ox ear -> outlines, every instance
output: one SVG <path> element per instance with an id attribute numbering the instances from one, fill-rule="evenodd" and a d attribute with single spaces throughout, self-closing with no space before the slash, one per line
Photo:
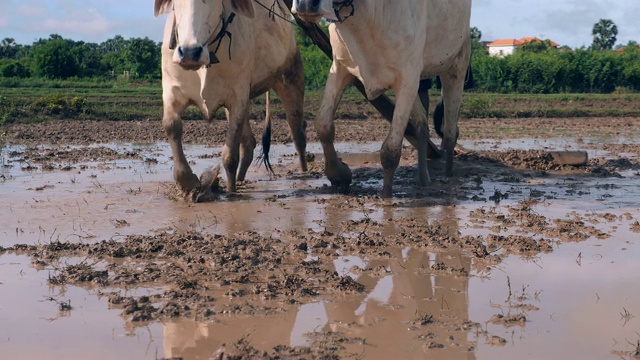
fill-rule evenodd
<path id="1" fill-rule="evenodd" d="M 224 0 L 225 7 L 229 7 L 235 12 L 241 15 L 245 16 L 249 18 L 254 18 L 255 14 L 252 0 Z"/>
<path id="2" fill-rule="evenodd" d="M 154 14 L 156 17 L 160 15 L 165 14 L 171 11 L 172 7 L 172 0 L 155 0 L 154 7 Z"/>

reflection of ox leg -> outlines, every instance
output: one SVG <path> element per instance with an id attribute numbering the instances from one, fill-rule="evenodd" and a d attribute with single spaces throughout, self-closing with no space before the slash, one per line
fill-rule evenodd
<path id="1" fill-rule="evenodd" d="M 384 171 L 382 197 L 387 198 L 392 197 L 392 189 L 395 172 L 399 164 L 404 136 L 405 131 L 411 114 L 415 107 L 421 106 L 421 102 L 417 96 L 419 85 L 418 76 L 405 76 L 405 81 L 401 81 L 400 85 L 396 91 L 396 105 L 393 116 L 393 120 L 388 134 L 382 145 L 380 156 L 382 166 Z M 420 155 L 424 156 L 420 169 L 422 171 L 426 171 L 426 138 L 423 133 L 419 138 L 418 150 Z M 420 174 L 420 179 L 426 183 L 426 179 L 428 175 Z M 421 122 L 424 124 L 426 120 L 423 118 Z"/>
<path id="2" fill-rule="evenodd" d="M 298 51 L 292 59 L 290 67 L 284 71 L 281 82 L 278 82 L 273 86 L 282 103 L 294 143 L 299 157 L 300 167 L 303 172 L 307 170 L 306 147 L 306 121 L 304 118 L 304 76 L 302 60 Z"/>
<path id="3" fill-rule="evenodd" d="M 244 337 L 256 348 L 263 351 L 269 351 L 278 345 L 289 345 L 297 317 L 298 308 L 291 308 L 287 313 L 271 316 L 259 316 L 231 315 L 220 318 L 218 322 L 212 323 L 199 323 L 192 320 L 178 319 L 164 324 L 163 339 L 164 358 L 205 359 L 213 358 L 221 347 L 227 344 L 226 350 L 230 352 L 223 358 L 229 358 L 231 354 L 239 351 L 232 345 Z"/>
<path id="4" fill-rule="evenodd" d="M 197 344 L 209 337 L 209 329 L 206 323 L 199 323 L 192 321 L 179 321 L 175 322 L 168 322 L 163 325 L 163 342 L 164 358 L 176 358 L 184 355 L 185 351 L 188 349 L 195 348 Z"/>
<path id="5" fill-rule="evenodd" d="M 334 332 L 339 330 L 338 328 L 339 324 L 347 324 L 356 323 L 361 324 L 367 320 L 358 309 L 366 308 L 370 292 L 376 287 L 380 280 L 379 278 L 375 278 L 367 275 L 362 275 L 355 280 L 364 286 L 366 290 L 362 294 L 350 295 L 342 299 L 325 302 L 324 305 L 328 320 L 329 330 Z M 381 264 L 369 264 L 369 266 L 374 268 Z"/>
<path id="6" fill-rule="evenodd" d="M 200 186 L 200 182 L 197 176 L 193 172 L 189 165 L 184 153 L 182 141 L 183 127 L 183 123 L 178 114 L 185 109 L 190 104 L 189 100 L 173 89 L 163 91 L 164 112 L 162 124 L 172 150 L 174 165 L 174 178 L 179 187 L 185 192 L 189 192 L 196 189 Z"/>
<path id="7" fill-rule="evenodd" d="M 325 159 L 325 173 L 333 186 L 340 186 L 342 190 L 347 190 L 352 180 L 352 174 L 349 168 L 338 156 L 334 146 L 335 134 L 335 129 L 334 118 L 337 107 L 345 88 L 353 81 L 354 77 L 345 68 L 338 66 L 334 62 L 327 80 L 322 101 L 316 122 L 316 129 L 322 145 Z"/>

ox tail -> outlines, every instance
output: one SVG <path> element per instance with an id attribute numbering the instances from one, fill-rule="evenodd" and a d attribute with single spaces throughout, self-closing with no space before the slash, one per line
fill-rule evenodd
<path id="1" fill-rule="evenodd" d="M 443 138 L 444 109 L 443 98 L 440 98 L 434 110 L 433 115 L 434 128 L 437 134 L 441 138 Z M 428 115 L 429 109 L 429 90 L 432 86 L 433 82 L 431 79 L 422 79 L 419 84 L 418 94 L 421 102 Z"/>
<path id="2" fill-rule="evenodd" d="M 440 138 L 444 137 L 443 131 L 444 115 L 444 104 L 442 98 L 438 101 L 433 113 L 433 117 L 434 127 L 435 131 Z"/>
<path id="3" fill-rule="evenodd" d="M 262 147 L 260 155 L 257 160 L 263 163 L 270 175 L 273 175 L 274 173 L 269 157 L 269 153 L 271 144 L 271 137 L 272 131 L 271 122 L 270 99 L 270 93 L 268 90 L 265 95 L 266 95 L 265 104 L 266 109 L 265 112 L 265 124 L 262 135 L 261 142 Z"/>

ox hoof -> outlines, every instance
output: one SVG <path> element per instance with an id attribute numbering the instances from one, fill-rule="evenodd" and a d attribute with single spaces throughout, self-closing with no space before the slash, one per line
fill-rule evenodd
<path id="1" fill-rule="evenodd" d="M 200 188 L 201 183 L 197 176 L 189 171 L 188 173 L 179 174 L 177 173 L 174 177 L 177 185 L 180 190 L 185 193 L 190 193 L 196 191 Z"/>
<path id="2" fill-rule="evenodd" d="M 338 187 L 341 192 L 345 193 L 349 191 L 349 187 L 352 181 L 352 173 L 349 167 L 345 163 L 340 160 L 338 164 L 335 168 L 325 167 L 325 173 L 327 177 L 331 183 L 333 187 Z"/>
<path id="3" fill-rule="evenodd" d="M 387 200 L 392 198 L 392 188 L 390 187 L 384 187 L 384 185 L 381 193 L 380 196 L 383 199 Z"/>

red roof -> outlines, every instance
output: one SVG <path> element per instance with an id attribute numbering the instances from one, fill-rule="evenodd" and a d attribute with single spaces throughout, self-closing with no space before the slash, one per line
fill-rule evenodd
<path id="1" fill-rule="evenodd" d="M 517 45 L 517 44 L 515 39 L 499 39 L 501 40 L 496 40 L 486 45 L 489 47 L 504 46 L 513 46 Z"/>
<path id="2" fill-rule="evenodd" d="M 507 46 L 516 46 L 531 42 L 532 41 L 543 41 L 536 37 L 524 37 L 518 40 L 516 39 L 504 39 L 496 40 L 492 42 L 487 45 L 488 47 Z M 550 44 L 554 47 L 558 47 L 560 45 L 550 40 Z"/>

